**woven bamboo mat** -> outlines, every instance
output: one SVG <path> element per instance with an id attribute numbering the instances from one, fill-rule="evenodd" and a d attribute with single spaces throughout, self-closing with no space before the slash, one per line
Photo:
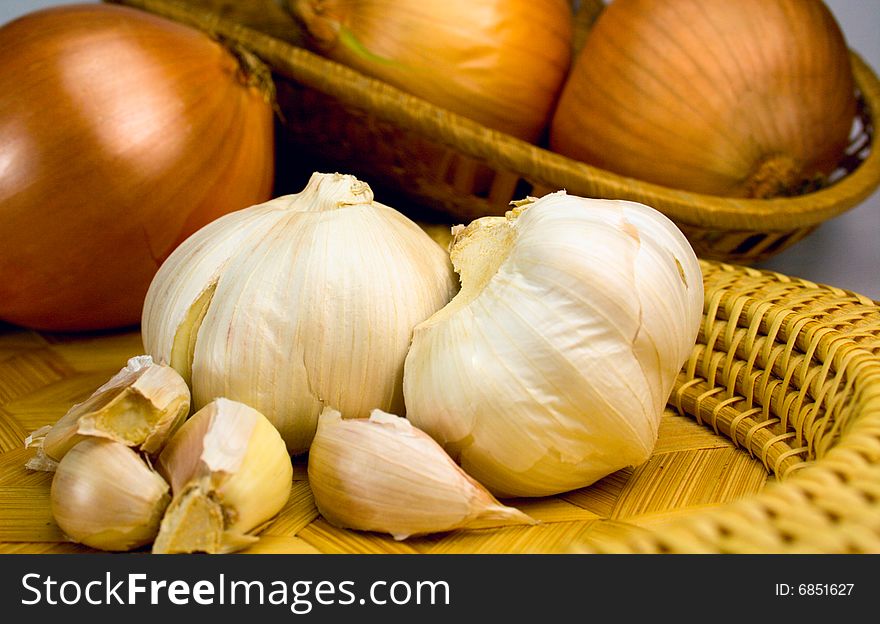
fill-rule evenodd
<path id="1" fill-rule="evenodd" d="M 312 501 L 304 460 L 296 459 L 290 501 L 274 522 L 263 531 L 261 540 L 248 552 L 395 553 L 429 552 L 433 553 L 546 552 L 564 551 L 584 538 L 637 530 L 640 525 L 656 526 L 689 510 L 722 504 L 755 493 L 771 479 L 762 463 L 695 421 L 670 410 L 664 416 L 655 453 L 644 465 L 619 471 L 593 486 L 555 497 L 509 502 L 542 522 L 537 526 L 460 532 L 398 542 L 389 537 L 337 529 L 320 517 Z M 56 421 L 74 403 L 82 400 L 123 366 L 128 358 L 143 352 L 138 331 L 84 336 L 47 335 L 8 327 L 0 331 L 0 552 L 83 552 L 89 549 L 69 543 L 52 519 L 49 504 L 50 473 L 32 472 L 23 467 L 35 450 L 24 448 L 24 438 L 33 430 Z"/>

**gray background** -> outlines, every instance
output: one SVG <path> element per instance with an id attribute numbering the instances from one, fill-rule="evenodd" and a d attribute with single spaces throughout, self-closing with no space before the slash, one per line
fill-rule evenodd
<path id="1" fill-rule="evenodd" d="M 759 266 L 794 276 L 859 292 L 880 301 L 880 189 L 863 203 L 840 216 L 822 224 L 814 234 Z M 880 0 L 825 0 L 841 26 L 849 44 L 876 72 L 880 73 Z M 77 3 L 77 0 L 0 0 L 0 25 L 20 15 L 48 6 Z"/>

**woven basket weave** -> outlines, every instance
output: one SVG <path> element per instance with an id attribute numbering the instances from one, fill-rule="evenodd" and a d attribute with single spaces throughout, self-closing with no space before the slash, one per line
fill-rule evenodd
<path id="1" fill-rule="evenodd" d="M 859 121 L 851 146 L 834 177 L 838 181 L 820 190 L 796 197 L 765 200 L 723 198 L 676 190 L 616 175 L 489 129 L 296 46 L 300 30 L 275 0 L 230 1 L 226 0 L 112 0 L 117 3 L 142 8 L 198 28 L 261 57 L 274 72 L 280 111 L 286 121 L 280 137 L 279 181 L 285 193 L 298 191 L 312 170 L 340 170 L 367 180 L 384 198 L 399 193 L 403 200 L 395 204 L 444 213 L 464 222 L 478 216 L 504 213 L 510 201 L 562 189 L 581 196 L 630 199 L 655 207 L 677 223 L 701 257 L 745 264 L 767 259 L 808 235 L 821 223 L 857 205 L 880 184 L 880 151 L 872 149 L 873 122 L 880 112 L 880 83 L 870 68 L 855 54 L 851 55 L 860 101 Z M 493 174 L 489 187 L 477 185 L 478 173 L 488 167 Z M 597 0 L 582 4 L 595 8 Z"/>
<path id="2" fill-rule="evenodd" d="M 703 260 L 706 299 L 700 335 L 690 359 L 678 376 L 652 457 L 642 465 L 617 472 L 591 486 L 553 497 L 507 501 L 541 521 L 540 525 L 455 532 L 397 542 L 388 536 L 337 529 L 318 516 L 307 480 L 305 460 L 297 458 L 290 501 L 249 553 L 511 553 L 636 552 L 659 553 L 880 553 L 880 306 L 864 296 L 771 273 Z M 51 474 L 27 471 L 23 466 L 35 450 L 23 448 L 27 433 L 55 421 L 74 403 L 82 400 L 142 349 L 139 332 L 92 335 L 51 335 L 0 327 L 0 552 L 80 552 L 88 550 L 66 541 L 48 509 Z"/>

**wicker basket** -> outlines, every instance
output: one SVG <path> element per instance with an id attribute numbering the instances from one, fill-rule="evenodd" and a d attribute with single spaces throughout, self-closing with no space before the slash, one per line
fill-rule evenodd
<path id="1" fill-rule="evenodd" d="M 703 260 L 706 295 L 702 328 L 691 358 L 678 376 L 652 457 L 642 465 L 617 472 L 591 486 L 553 497 L 507 501 L 541 521 L 540 525 L 455 532 L 397 542 L 388 536 L 337 529 L 318 516 L 307 479 L 305 461 L 297 458 L 290 500 L 282 512 L 262 533 L 251 553 L 509 553 L 636 552 L 659 553 L 880 553 L 880 306 L 863 296 L 767 272 Z M 27 433 L 55 421 L 74 403 L 82 400 L 142 349 L 139 332 L 68 336 L 41 334 L 9 327 L 0 329 L 0 552 L 82 552 L 88 549 L 67 542 L 52 518 L 49 503 L 50 474 L 27 471 L 23 466 L 35 450 L 23 448 Z"/>
<path id="2" fill-rule="evenodd" d="M 280 110 L 286 122 L 279 136 L 278 178 L 281 192 L 297 192 L 313 170 L 340 170 L 364 178 L 386 198 L 394 197 L 398 207 L 408 207 L 412 213 L 428 210 L 447 214 L 462 222 L 488 214 L 503 214 L 510 201 L 561 189 L 583 196 L 632 199 L 655 207 L 677 222 L 701 257 L 745 264 L 761 261 L 797 242 L 826 220 L 854 207 L 880 185 L 880 152 L 872 149 L 873 123 L 880 110 L 880 81 L 855 53 L 852 59 L 861 104 L 859 128 L 831 186 L 797 197 L 766 200 L 733 199 L 684 192 L 612 174 L 486 128 L 296 46 L 299 33 L 296 23 L 274 0 L 235 2 L 220 0 L 112 0 L 118 3 L 145 9 L 197 27 L 259 56 L 274 70 Z M 485 166 L 491 170 L 491 183 L 484 185 L 475 183 Z"/>

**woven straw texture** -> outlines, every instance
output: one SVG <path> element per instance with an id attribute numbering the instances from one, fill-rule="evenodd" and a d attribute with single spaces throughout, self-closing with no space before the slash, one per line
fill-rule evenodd
<path id="1" fill-rule="evenodd" d="M 874 122 L 880 112 L 880 80 L 856 54 L 851 55 L 861 106 L 850 149 L 833 176 L 835 183 L 820 190 L 796 197 L 764 200 L 723 198 L 680 191 L 616 175 L 489 129 L 301 48 L 298 26 L 276 0 L 110 0 L 160 14 L 201 29 L 233 47 L 245 48 L 260 57 L 274 72 L 280 123 L 278 170 L 279 189 L 290 193 L 299 190 L 310 173 L 320 169 L 343 171 L 369 181 L 383 198 L 399 193 L 403 200 L 392 205 L 408 205 L 424 219 L 430 210 L 464 221 L 489 214 L 504 214 L 510 201 L 564 188 L 575 195 L 636 200 L 660 210 L 677 223 L 701 257 L 743 264 L 764 260 L 809 235 L 819 224 L 857 205 L 880 184 L 880 151 L 872 149 Z M 587 0 L 577 15 L 577 41 L 581 41 L 602 2 Z"/>
<path id="2" fill-rule="evenodd" d="M 780 275 L 703 260 L 706 298 L 702 328 L 691 358 L 681 372 L 663 418 L 656 450 L 646 463 L 616 472 L 592 486 L 553 497 L 507 501 L 542 522 L 534 526 L 454 532 L 398 542 L 387 536 L 337 529 L 319 516 L 312 499 L 303 458 L 296 458 L 290 501 L 249 553 L 573 553 L 578 552 L 721 553 L 880 553 L 880 307 L 861 295 Z M 68 542 L 52 518 L 49 503 L 50 474 L 25 470 L 24 465 L 35 450 L 23 448 L 27 433 L 57 420 L 74 403 L 82 400 L 143 349 L 138 332 L 91 335 L 52 335 L 7 327 L 0 330 L 0 552 L 83 552 L 89 549 Z"/>

